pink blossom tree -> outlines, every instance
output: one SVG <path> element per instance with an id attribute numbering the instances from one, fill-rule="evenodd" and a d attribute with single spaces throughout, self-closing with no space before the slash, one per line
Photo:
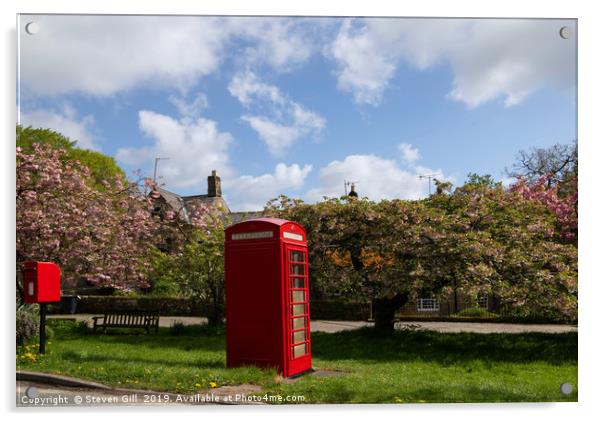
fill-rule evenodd
<path id="1" fill-rule="evenodd" d="M 576 175 L 567 182 L 568 186 L 567 192 L 561 196 L 558 185 L 550 184 L 551 175 L 547 174 L 538 178 L 534 183 L 530 183 L 525 179 L 522 178 L 516 183 L 511 186 L 510 190 L 521 194 L 524 199 L 531 201 L 542 203 L 556 218 L 555 230 L 549 230 L 547 235 L 551 236 L 555 235 L 561 241 L 577 245 L 578 221 L 578 179 Z"/>
<path id="2" fill-rule="evenodd" d="M 152 201 L 140 191 L 137 183 L 129 183 L 119 176 L 114 180 L 103 180 L 104 189 L 95 188 L 90 177 L 90 170 L 78 161 L 64 159 L 65 150 L 42 143 L 35 143 L 25 150 L 18 146 L 16 153 L 16 256 L 18 265 L 27 260 L 53 261 L 60 265 L 62 272 L 62 285 L 64 289 L 74 288 L 81 280 L 96 286 L 110 286 L 125 290 L 145 286 L 145 274 L 149 266 L 148 255 L 155 242 L 159 225 L 157 219 L 151 213 Z"/>

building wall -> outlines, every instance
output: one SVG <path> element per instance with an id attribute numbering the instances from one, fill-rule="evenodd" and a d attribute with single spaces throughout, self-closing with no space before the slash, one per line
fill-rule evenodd
<path id="1" fill-rule="evenodd" d="M 412 300 L 403 306 L 399 312 L 400 315 L 423 316 L 438 316 L 443 317 L 450 316 L 468 308 L 480 307 L 490 312 L 495 313 L 499 312 L 499 300 L 494 295 L 489 295 L 477 302 L 473 299 L 457 291 L 456 297 L 453 295 L 446 299 L 441 299 L 437 300 L 438 308 L 428 309 L 430 303 L 424 301 L 420 303 L 416 300 Z"/>

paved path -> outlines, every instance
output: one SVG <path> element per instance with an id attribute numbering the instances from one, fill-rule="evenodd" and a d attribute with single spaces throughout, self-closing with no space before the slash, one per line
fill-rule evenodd
<path id="1" fill-rule="evenodd" d="M 447 333 L 462 332 L 491 333 L 512 333 L 535 332 L 552 333 L 573 332 L 577 332 L 577 326 L 573 325 L 545 324 L 524 324 L 500 323 L 444 322 L 400 322 L 395 325 L 397 329 L 412 328 L 431 330 Z M 362 321 L 342 321 L 312 320 L 310 325 L 312 332 L 325 332 L 332 333 L 345 330 L 355 329 L 366 326 L 372 326 L 374 323 Z M 196 317 L 160 317 L 160 326 L 164 327 L 168 327 L 177 321 L 186 325 L 195 325 L 208 322 L 206 318 Z M 48 318 L 65 318 L 74 319 L 80 321 L 86 321 L 91 327 L 93 314 L 77 314 L 75 315 L 52 315 Z"/>
<path id="2" fill-rule="evenodd" d="M 428 330 L 433 330 L 444 333 L 468 332 L 483 333 L 519 333 L 530 332 L 553 333 L 577 332 L 577 326 L 573 325 L 551 324 L 525 324 L 503 323 L 484 323 L 462 322 L 401 322 L 396 325 L 397 328 L 411 328 L 415 326 Z"/>

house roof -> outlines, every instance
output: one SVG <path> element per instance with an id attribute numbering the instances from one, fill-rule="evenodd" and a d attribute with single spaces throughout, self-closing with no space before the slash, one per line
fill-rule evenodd
<path id="1" fill-rule="evenodd" d="M 183 196 L 177 194 L 161 188 L 156 188 L 159 195 L 174 211 L 179 212 L 181 218 L 190 223 L 189 213 L 191 205 L 197 204 L 201 204 L 216 210 L 220 213 L 230 218 L 232 224 L 238 223 L 250 219 L 258 218 L 263 216 L 263 211 L 241 212 L 231 212 L 224 198 L 220 196 L 208 196 L 207 194 Z"/>
<path id="2" fill-rule="evenodd" d="M 159 187 L 156 189 L 160 196 L 175 212 L 179 212 L 182 210 L 181 216 L 187 223 L 191 223 L 190 222 L 188 214 L 188 210 L 185 202 L 182 197 L 177 194 L 168 191 Z"/>
<path id="3" fill-rule="evenodd" d="M 191 196 L 182 196 L 181 198 L 186 206 L 197 203 L 216 209 L 220 210 L 223 214 L 230 214 L 231 212 L 225 200 L 220 196 L 196 195 Z"/>
<path id="4" fill-rule="evenodd" d="M 250 219 L 254 219 L 259 218 L 263 216 L 263 211 L 250 211 L 246 212 L 234 212 L 230 213 L 230 219 L 232 224 L 234 224 L 245 221 Z"/>

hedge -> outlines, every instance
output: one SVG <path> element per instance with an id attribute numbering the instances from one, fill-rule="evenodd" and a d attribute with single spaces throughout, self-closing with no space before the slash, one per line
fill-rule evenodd
<path id="1" fill-rule="evenodd" d="M 144 311 L 155 312 L 165 316 L 182 316 L 201 317 L 207 314 L 206 309 L 189 299 L 181 298 L 135 297 L 109 296 L 82 296 L 76 307 L 76 313 L 89 314 L 102 314 L 108 311 Z M 310 300 L 310 311 L 312 319 L 337 320 L 367 320 L 370 316 L 370 304 L 363 302 L 351 302 L 339 300 Z M 50 313 L 59 314 L 63 311 L 59 305 L 51 306 Z"/>

